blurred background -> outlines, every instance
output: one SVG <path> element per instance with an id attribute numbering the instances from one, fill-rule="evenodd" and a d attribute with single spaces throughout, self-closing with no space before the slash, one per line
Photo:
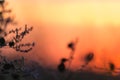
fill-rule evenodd
<path id="1" fill-rule="evenodd" d="M 12 12 L 15 16 L 15 18 L 18 23 L 15 27 L 22 27 L 26 24 L 29 26 L 33 26 L 34 28 L 30 35 L 26 37 L 24 41 L 33 41 L 37 44 L 36 45 L 33 50 L 29 53 L 27 54 L 17 53 L 17 54 L 26 56 L 30 59 L 34 60 L 45 66 L 53 67 L 56 68 L 56 66 L 59 62 L 62 57 L 69 57 L 70 50 L 67 48 L 67 44 L 77 38 L 79 39 L 78 42 L 72 65 L 73 65 L 72 68 L 78 69 L 79 67 L 82 63 L 82 58 L 87 52 L 92 51 L 95 53 L 95 58 L 93 62 L 90 66 L 95 65 L 102 67 L 104 64 L 102 63 L 106 63 L 110 61 L 113 61 L 117 67 L 120 67 L 119 60 L 120 62 L 120 48 L 119 50 L 120 44 L 120 15 L 119 16 L 120 12 L 119 6 L 120 8 L 120 2 L 116 0 L 83 0 L 85 1 L 79 0 L 16 0 L 7 0 L 8 4 L 9 2 L 8 8 L 11 8 L 13 12 Z M 6 52 L 7 56 L 10 53 Z M 11 50 L 11 54 L 13 53 Z"/>

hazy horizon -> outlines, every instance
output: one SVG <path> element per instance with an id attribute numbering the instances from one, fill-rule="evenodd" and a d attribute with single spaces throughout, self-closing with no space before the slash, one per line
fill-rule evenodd
<path id="1" fill-rule="evenodd" d="M 16 21 L 19 22 L 17 26 L 21 27 L 27 24 L 34 27 L 34 29 L 32 32 L 25 40 L 31 41 L 35 41 L 36 45 L 33 50 L 29 53 L 31 54 L 23 54 L 36 61 L 44 65 L 56 67 L 62 57 L 69 57 L 69 52 L 71 51 L 67 48 L 67 44 L 71 41 L 76 39 L 77 38 L 79 39 L 76 50 L 74 58 L 72 65 L 72 68 L 74 68 L 78 69 L 81 64 L 83 64 L 83 62 L 81 59 L 87 52 L 92 51 L 95 53 L 95 58 L 93 62 L 91 62 L 90 66 L 95 65 L 100 66 L 98 67 L 103 67 L 104 63 L 102 62 L 106 62 L 106 64 L 110 61 L 114 62 L 116 66 L 116 67 L 120 67 L 119 58 L 120 60 L 120 50 L 119 48 L 120 44 L 119 39 L 120 41 L 120 35 L 119 37 L 120 31 L 120 13 L 119 6 L 120 8 L 119 2 L 115 1 L 110 1 L 106 0 L 105 2 L 103 1 L 96 0 L 96 1 L 92 0 L 91 2 L 87 0 L 83 2 L 81 0 L 77 0 L 73 1 L 73 0 L 69 1 L 69 0 L 60 2 L 57 0 L 25 0 L 27 1 L 22 0 L 18 1 L 14 0 L 6 0 L 9 2 L 8 6 L 13 9 L 13 14 L 15 14 Z"/>

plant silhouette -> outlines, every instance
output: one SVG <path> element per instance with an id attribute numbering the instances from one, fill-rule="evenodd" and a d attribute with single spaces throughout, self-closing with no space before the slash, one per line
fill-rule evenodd
<path id="1" fill-rule="evenodd" d="M 5 31 L 9 24 L 13 24 L 17 22 L 14 21 L 14 17 L 11 15 L 12 10 L 10 9 L 6 9 L 6 7 L 7 5 L 5 0 L 0 0 L 0 9 L 1 7 L 0 14 L 0 33 L 2 33 L 4 37 L 6 34 L 6 32 Z M 7 15 L 6 16 L 6 14 L 7 14 Z"/>
<path id="2" fill-rule="evenodd" d="M 115 65 L 114 64 L 110 62 L 109 65 L 109 67 L 110 71 L 114 71 L 115 69 Z"/>
<path id="3" fill-rule="evenodd" d="M 13 17 L 12 17 L 10 13 L 13 11 L 10 9 L 6 9 L 6 1 L 4 0 L 0 0 L 0 9 L 1 7 L 0 14 L 0 48 L 2 48 L 6 46 L 10 46 L 8 47 L 12 48 L 17 51 L 26 53 L 32 50 L 35 44 L 34 42 L 30 43 L 20 43 L 24 38 L 26 35 L 30 33 L 33 29 L 33 27 L 28 28 L 28 27 L 29 26 L 25 25 L 24 29 L 20 28 L 13 29 L 8 31 L 7 33 L 6 30 L 9 24 L 13 24 L 17 23 L 15 22 Z M 15 34 L 15 36 L 13 36 L 11 40 L 6 41 L 5 37 L 12 35 L 13 34 Z M 24 47 L 28 47 L 25 49 L 23 49 Z M 7 14 L 9 15 L 6 15 Z"/>
<path id="4" fill-rule="evenodd" d="M 69 60 L 65 58 L 63 58 L 62 57 L 61 62 L 58 66 L 58 70 L 61 72 L 65 72 L 66 68 L 65 66 L 65 62 Z"/>
<path id="5" fill-rule="evenodd" d="M 107 72 L 108 75 L 113 75 L 114 73 L 118 73 L 116 74 L 120 73 L 119 71 L 120 69 L 116 67 L 114 63 L 110 61 L 109 63 L 108 61 L 108 65 L 107 63 L 108 67 L 102 67 L 104 68 L 98 67 L 95 66 L 94 68 L 96 69 L 103 70 L 106 72 Z M 116 70 L 117 70 L 117 71 L 116 72 Z"/>
<path id="6" fill-rule="evenodd" d="M 72 50 L 71 51 L 68 59 L 69 60 L 68 69 L 69 71 L 70 69 L 70 68 L 72 61 L 74 58 L 75 51 L 77 43 L 78 43 L 78 39 L 76 39 L 76 40 L 71 42 L 68 44 L 68 48 Z"/>
<path id="7" fill-rule="evenodd" d="M 68 47 L 68 49 L 70 49 L 72 51 L 70 52 L 69 58 L 63 58 L 61 59 L 61 63 L 58 65 L 58 70 L 61 72 L 62 72 L 62 73 L 66 71 L 67 72 L 67 76 L 64 77 L 65 78 L 65 80 L 69 80 L 72 75 L 72 73 L 70 68 L 71 68 L 71 63 L 72 63 L 72 61 L 74 59 L 74 53 L 75 53 L 76 45 L 78 41 L 78 39 L 76 39 L 76 41 L 72 41 L 72 42 L 68 43 L 67 47 Z M 66 68 L 65 62 L 68 62 L 68 64 Z M 67 71 L 66 70 L 67 70 Z"/>
<path id="8" fill-rule="evenodd" d="M 33 42 L 29 43 L 31 42 L 22 43 L 22 41 L 25 37 L 26 36 L 33 30 L 33 27 L 28 27 L 26 24 L 23 29 L 23 27 L 21 28 L 14 28 L 8 31 L 6 31 L 6 30 L 10 23 L 11 24 L 16 24 L 15 20 L 14 22 L 14 18 L 11 14 L 12 10 L 10 9 L 6 9 L 7 3 L 6 5 L 6 0 L 0 0 L 0 9 L 1 7 L 0 12 L 0 48 L 5 48 L 7 46 L 8 48 L 12 48 L 13 49 L 17 52 L 27 53 L 31 51 L 35 45 L 35 43 Z M 23 77 L 25 77 L 26 74 L 24 68 L 25 60 L 23 56 L 22 55 L 21 59 L 16 59 L 12 61 L 13 60 L 8 60 L 6 56 L 2 56 L 4 55 L 4 52 L 1 52 L 0 57 L 0 75 L 3 74 L 7 75 L 11 74 L 10 75 L 13 79 L 11 80 L 21 80 L 18 78 Z M 11 39 L 10 40 L 6 40 L 6 36 L 7 37 L 11 36 L 12 35 Z M 9 80 L 8 78 L 7 80 Z"/>
<path id="9" fill-rule="evenodd" d="M 84 58 L 85 64 L 81 67 L 84 67 L 88 65 L 94 58 L 94 53 L 93 52 L 89 52 L 88 54 L 87 52 L 87 56 L 86 54 Z"/>

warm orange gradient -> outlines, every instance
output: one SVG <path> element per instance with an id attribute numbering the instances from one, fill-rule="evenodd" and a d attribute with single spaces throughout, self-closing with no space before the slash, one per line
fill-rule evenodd
<path id="1" fill-rule="evenodd" d="M 25 24 L 32 25 L 34 26 L 34 30 L 28 38 L 27 40 L 32 40 L 36 41 L 36 46 L 32 52 L 29 54 L 25 54 L 27 55 L 31 58 L 44 63 L 42 64 L 52 66 L 58 64 L 60 59 L 63 57 L 68 57 L 70 51 L 71 50 L 67 49 L 67 43 L 68 43 L 72 40 L 79 38 L 79 43 L 78 43 L 74 58 L 73 64 L 73 68 L 78 69 L 81 64 L 83 63 L 81 59 L 81 57 L 85 55 L 86 52 L 91 51 L 95 52 L 95 58 L 93 62 L 90 64 L 92 64 L 103 67 L 102 66 L 109 61 L 113 61 L 116 65 L 118 67 L 120 67 L 120 62 L 119 64 L 120 58 L 120 48 L 119 50 L 120 44 L 120 15 L 120 1 L 108 1 L 110 0 L 103 1 L 95 0 L 97 1 L 91 0 L 93 1 L 85 0 L 86 1 L 78 0 L 70 0 L 72 1 L 66 0 L 37 0 L 8 0 L 9 4 L 13 9 L 13 13 L 14 12 L 16 16 L 16 20 L 18 20 L 20 26 L 22 26 Z"/>

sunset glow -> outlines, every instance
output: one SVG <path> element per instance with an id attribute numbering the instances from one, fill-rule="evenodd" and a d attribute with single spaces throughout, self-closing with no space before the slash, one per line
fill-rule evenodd
<path id="1" fill-rule="evenodd" d="M 94 65 L 93 64 L 98 66 L 103 67 L 104 63 L 102 62 L 106 62 L 106 63 L 110 61 L 114 62 L 117 67 L 120 67 L 120 62 L 119 64 L 120 58 L 120 48 L 119 50 L 120 44 L 120 15 L 120 1 L 108 1 L 110 0 L 103 1 L 95 0 L 97 1 L 91 0 L 93 1 L 85 0 L 87 1 L 77 0 L 65 0 L 67 1 L 61 0 L 59 3 L 59 0 L 18 0 L 20 1 L 12 0 L 8 0 L 9 4 L 13 9 L 13 12 L 16 16 L 17 14 L 16 19 L 19 23 L 18 25 L 23 26 L 21 25 L 27 24 L 31 26 L 34 26 L 34 30 L 31 35 L 32 37 L 33 35 L 32 40 L 36 40 L 36 46 L 34 50 L 30 53 L 35 53 L 28 56 L 34 56 L 35 60 L 41 63 L 41 62 L 44 63 L 45 61 L 45 65 L 56 67 L 54 66 L 59 63 L 59 60 L 63 57 L 69 57 L 69 52 L 71 51 L 67 48 L 67 44 L 71 41 L 76 39 L 77 38 L 79 39 L 74 57 L 72 69 L 74 68 L 78 69 L 79 67 L 83 62 L 81 59 L 87 52 L 92 51 L 95 53 L 95 58 L 93 62 L 92 62 L 90 66 Z"/>

